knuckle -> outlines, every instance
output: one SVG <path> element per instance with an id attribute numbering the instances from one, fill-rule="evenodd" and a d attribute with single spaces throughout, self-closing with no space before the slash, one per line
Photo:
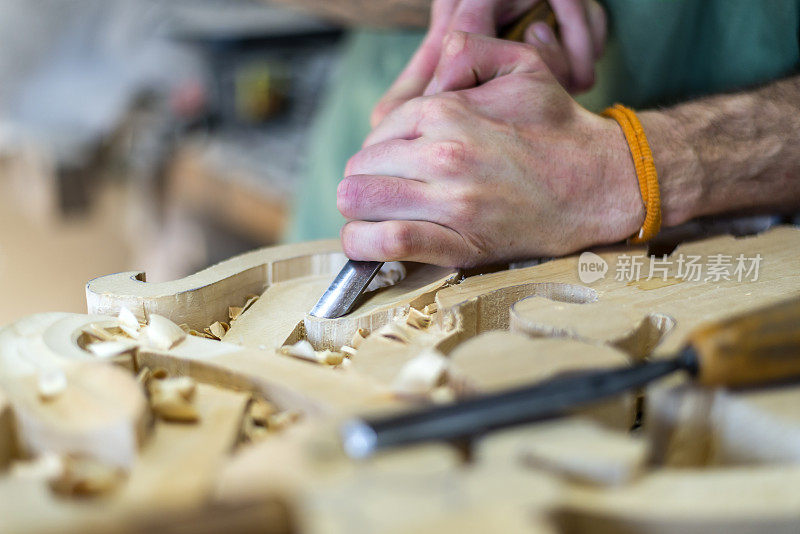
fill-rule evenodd
<path id="1" fill-rule="evenodd" d="M 467 149 L 463 143 L 455 141 L 446 141 L 431 144 L 429 148 L 430 152 L 429 160 L 432 169 L 438 174 L 447 176 L 459 174 L 463 172 L 468 160 Z"/>
<path id="2" fill-rule="evenodd" d="M 414 248 L 414 234 L 412 229 L 409 225 L 399 221 L 395 221 L 388 224 L 379 248 L 382 256 L 389 260 L 408 258 L 413 252 Z"/>
<path id="3" fill-rule="evenodd" d="M 442 56 L 447 61 L 451 61 L 467 51 L 469 39 L 469 34 L 462 31 L 451 31 L 444 37 L 442 47 Z"/>

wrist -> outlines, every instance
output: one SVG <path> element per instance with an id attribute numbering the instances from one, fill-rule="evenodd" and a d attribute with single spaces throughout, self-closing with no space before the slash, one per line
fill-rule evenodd
<path id="1" fill-rule="evenodd" d="M 601 129 L 598 134 L 605 144 L 605 167 L 603 175 L 606 211 L 606 218 L 605 223 L 610 233 L 608 242 L 615 242 L 625 240 L 638 232 L 644 222 L 646 213 L 630 148 L 623 132 L 617 121 L 611 118 L 598 117 L 602 122 Z"/>

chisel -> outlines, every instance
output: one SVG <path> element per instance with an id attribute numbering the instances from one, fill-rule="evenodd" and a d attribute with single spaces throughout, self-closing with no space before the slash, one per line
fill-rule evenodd
<path id="1" fill-rule="evenodd" d="M 685 371 L 700 385 L 737 387 L 764 384 L 800 377 L 800 297 L 755 311 L 702 326 L 691 333 L 686 346 L 672 358 L 655 360 L 633 366 L 601 371 L 583 371 L 566 374 L 537 384 L 490 395 L 478 396 L 449 405 L 377 419 L 354 419 L 341 426 L 341 437 L 345 452 L 352 458 L 361 458 L 371 455 L 377 450 L 431 440 L 443 441 L 475 437 L 492 430 L 565 415 L 577 407 L 640 387 L 676 371 Z"/>
<path id="2" fill-rule="evenodd" d="M 345 315 L 354 307 L 357 300 L 383 265 L 383 262 L 349 260 L 336 277 L 310 312 L 312 316 L 323 318 L 336 318 Z M 538 3 L 530 10 L 502 33 L 504 39 L 514 41 L 521 41 L 528 26 L 538 21 L 544 21 L 556 31 L 556 22 L 554 13 L 548 3 L 543 1 Z"/>

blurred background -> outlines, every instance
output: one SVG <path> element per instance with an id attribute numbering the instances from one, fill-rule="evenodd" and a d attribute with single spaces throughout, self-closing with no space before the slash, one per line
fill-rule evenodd
<path id="1" fill-rule="evenodd" d="M 301 1 L 306 10 L 300 13 L 262 0 L 0 0 L 0 309 L 0 325 L 37 311 L 85 311 L 84 284 L 93 277 L 125 270 L 144 270 L 149 281 L 172 280 L 244 251 L 289 240 L 298 196 L 308 194 L 308 145 L 318 108 L 342 55 L 347 19 L 326 17 L 337 2 Z M 336 226 L 315 235 L 294 232 L 294 240 L 339 235 Z M 398 70 L 405 60 L 404 55 L 395 62 Z"/>

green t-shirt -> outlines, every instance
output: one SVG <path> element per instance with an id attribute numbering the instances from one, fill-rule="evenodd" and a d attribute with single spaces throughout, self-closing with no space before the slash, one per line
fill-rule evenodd
<path id="1" fill-rule="evenodd" d="M 636 108 L 661 106 L 704 95 L 747 88 L 795 73 L 800 65 L 800 0 L 604 0 L 609 17 L 610 37 L 603 57 L 597 67 L 596 87 L 577 99 L 588 108 L 597 111 L 617 101 Z M 344 220 L 336 208 L 336 189 L 347 161 L 360 147 L 369 130 L 369 116 L 373 106 L 399 73 L 419 44 L 422 34 L 418 32 L 384 32 L 358 31 L 351 34 L 344 43 L 343 58 L 320 105 L 311 136 L 304 185 L 298 189 L 294 222 L 289 237 L 291 241 L 336 237 Z"/>

